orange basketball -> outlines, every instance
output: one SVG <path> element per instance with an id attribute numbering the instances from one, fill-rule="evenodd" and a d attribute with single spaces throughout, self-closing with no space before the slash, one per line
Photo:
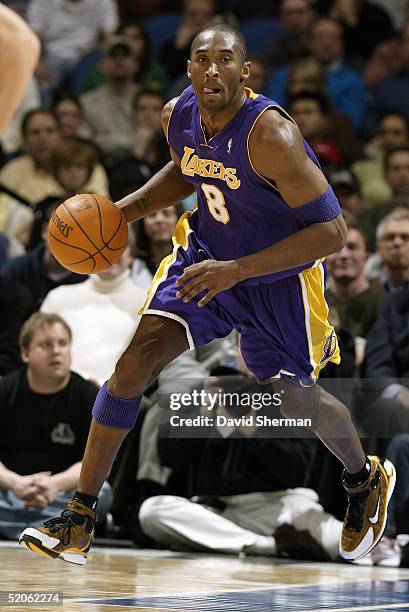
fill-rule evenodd
<path id="1" fill-rule="evenodd" d="M 128 229 L 126 219 L 118 207 L 111 201 L 103 196 L 92 194 L 80 194 L 68 199 L 59 206 L 51 217 L 48 228 L 48 240 L 51 251 L 55 258 L 67 269 L 82 274 L 90 274 L 103 271 L 117 261 L 122 255 L 128 243 Z"/>

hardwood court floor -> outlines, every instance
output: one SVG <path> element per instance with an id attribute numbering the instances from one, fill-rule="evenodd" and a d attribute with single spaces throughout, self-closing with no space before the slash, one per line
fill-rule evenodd
<path id="1" fill-rule="evenodd" d="M 98 612 L 117 612 L 132 609 L 141 612 L 381 612 L 388 610 L 409 610 L 409 569 L 366 567 L 338 564 L 320 564 L 293 562 L 280 562 L 266 558 L 179 554 L 171 552 L 128 549 L 94 548 L 87 565 L 82 567 L 43 558 L 17 545 L 1 542 L 0 547 L 0 591 L 34 591 L 39 592 L 64 591 L 64 606 L 6 606 L 0 603 L 0 609 L 7 611 L 52 610 Z"/>

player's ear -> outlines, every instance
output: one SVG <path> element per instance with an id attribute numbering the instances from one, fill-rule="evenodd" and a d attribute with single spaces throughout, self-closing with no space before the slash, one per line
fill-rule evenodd
<path id="1" fill-rule="evenodd" d="M 191 62 L 189 59 L 187 62 L 187 75 L 190 80 L 191 77 Z"/>
<path id="2" fill-rule="evenodd" d="M 243 63 L 243 64 L 241 72 L 241 76 L 240 80 L 241 82 L 245 82 L 248 78 L 250 74 L 250 61 L 247 61 Z"/>

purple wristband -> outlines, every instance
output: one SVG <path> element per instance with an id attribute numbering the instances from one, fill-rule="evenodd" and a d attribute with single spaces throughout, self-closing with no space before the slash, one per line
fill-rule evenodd
<path id="1" fill-rule="evenodd" d="M 141 396 L 131 399 L 125 399 L 112 395 L 107 387 L 105 382 L 97 394 L 92 412 L 92 415 L 96 422 L 108 426 L 125 429 L 131 429 L 135 424 L 141 400 Z"/>
<path id="2" fill-rule="evenodd" d="M 316 223 L 321 223 L 329 221 L 336 218 L 342 211 L 337 198 L 331 186 L 329 186 L 326 192 L 322 194 L 313 200 L 298 207 L 292 208 L 292 211 L 296 218 L 306 226 Z"/>

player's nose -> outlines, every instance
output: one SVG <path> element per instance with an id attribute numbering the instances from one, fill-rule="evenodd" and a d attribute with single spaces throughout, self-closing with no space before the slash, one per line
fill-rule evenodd
<path id="1" fill-rule="evenodd" d="M 206 72 L 209 77 L 213 77 L 218 75 L 219 73 L 218 67 L 216 63 L 215 62 L 211 62 L 208 67 L 208 68 Z"/>

